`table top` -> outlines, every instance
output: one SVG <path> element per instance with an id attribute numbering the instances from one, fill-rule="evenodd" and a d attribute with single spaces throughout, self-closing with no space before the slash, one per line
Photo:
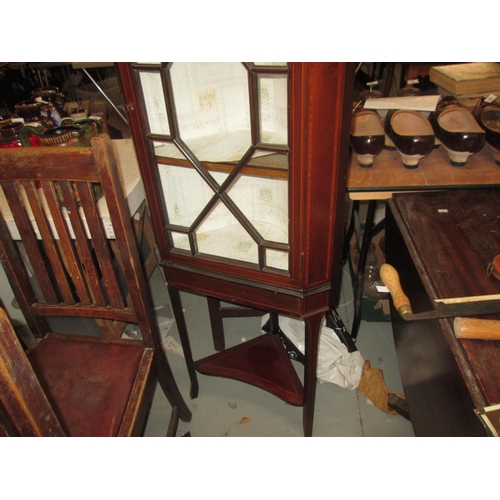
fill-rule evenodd
<path id="1" fill-rule="evenodd" d="M 488 186 L 500 186 L 500 167 L 495 164 L 491 147 L 486 143 L 482 150 L 474 155 L 470 156 L 465 166 L 461 167 L 455 167 L 450 164 L 447 151 L 442 145 L 435 149 L 426 157 L 420 160 L 419 165 L 416 169 L 408 169 L 404 167 L 399 153 L 394 150 L 384 150 L 376 156 L 372 168 L 361 168 L 357 161 L 357 155 L 351 152 L 347 182 L 347 189 L 349 196 L 352 200 L 387 199 L 395 192 L 453 189 L 462 188 L 474 188 Z"/>
<path id="2" fill-rule="evenodd" d="M 488 263 L 500 252 L 500 188 L 468 190 L 426 193 L 397 194 L 388 203 L 430 300 L 454 297 L 466 297 L 500 293 L 500 281 L 487 274 Z M 458 364 L 475 403 L 478 407 L 500 403 L 500 341 L 460 339 L 455 338 L 451 319 L 441 320 L 443 332 Z M 481 316 L 486 319 L 500 320 L 500 314 Z"/>

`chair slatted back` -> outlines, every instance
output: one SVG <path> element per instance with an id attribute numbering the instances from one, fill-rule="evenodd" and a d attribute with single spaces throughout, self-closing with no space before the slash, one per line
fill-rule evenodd
<path id="1" fill-rule="evenodd" d="M 4 150 L 0 156 L 0 183 L 32 270 L 43 297 L 33 289 L 29 277 L 22 277 L 26 272 L 26 264 L 4 218 L 0 218 L 0 252 L 2 261 L 29 326 L 37 337 L 43 337 L 48 331 L 43 316 L 82 316 L 137 323 L 141 328 L 146 345 L 153 346 L 151 334 L 155 327 L 151 301 L 143 298 L 149 294 L 142 269 L 128 209 L 119 177 L 110 139 L 103 134 L 92 139 L 92 148 L 75 148 L 63 147 Z M 114 261 L 109 238 L 115 238 L 120 254 Z M 95 184 L 101 184 L 105 199 L 96 199 Z M 104 221 L 102 214 L 104 202 L 109 213 L 109 221 Z M 127 306 L 126 293 L 130 293 L 132 308 Z M 122 263 L 123 270 L 117 264 L 117 260 Z M 113 225 L 111 235 L 109 222 Z"/>

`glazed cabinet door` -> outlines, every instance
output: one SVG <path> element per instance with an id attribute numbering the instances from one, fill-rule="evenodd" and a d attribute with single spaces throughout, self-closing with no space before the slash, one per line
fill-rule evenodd
<path id="1" fill-rule="evenodd" d="M 330 284 L 333 264 L 338 264 L 340 255 L 347 160 L 347 137 L 344 127 L 350 117 L 351 68 L 346 64 L 324 63 L 176 63 L 118 63 L 117 68 L 128 110 L 134 140 L 156 231 L 161 259 L 170 265 L 209 270 L 224 275 L 272 284 L 281 288 L 304 289 Z"/>

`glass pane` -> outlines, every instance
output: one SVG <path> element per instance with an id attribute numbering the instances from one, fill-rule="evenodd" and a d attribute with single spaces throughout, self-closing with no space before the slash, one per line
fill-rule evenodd
<path id="1" fill-rule="evenodd" d="M 267 152 L 257 152 L 248 163 L 249 166 L 256 166 L 263 167 L 274 170 L 283 171 L 288 171 L 288 155 L 276 153 L 270 154 Z"/>
<path id="2" fill-rule="evenodd" d="M 287 86 L 288 79 L 286 74 L 282 75 L 275 75 L 261 74 L 258 78 L 260 133 L 261 142 L 271 144 L 288 145 L 288 130 L 287 109 L 288 105 Z"/>
<path id="3" fill-rule="evenodd" d="M 164 142 L 160 142 L 154 141 L 154 145 L 155 155 L 158 156 L 169 158 L 185 160 L 186 158 L 184 154 L 180 151 L 174 143 Z"/>
<path id="4" fill-rule="evenodd" d="M 266 266 L 282 270 L 288 271 L 289 267 L 289 257 L 288 252 L 277 251 L 270 249 L 266 249 Z"/>
<path id="5" fill-rule="evenodd" d="M 189 228 L 214 195 L 213 191 L 199 175 L 194 168 L 190 168 L 159 164 L 158 167 L 169 219 L 169 223 L 180 226 Z M 228 174 L 216 172 L 213 176 L 217 182 L 222 183 Z"/>
<path id="6" fill-rule="evenodd" d="M 251 145 L 248 81 L 247 71 L 241 63 L 173 63 L 171 70 L 171 74 L 176 110 L 181 138 L 200 161 L 238 161 Z"/>
<path id="7" fill-rule="evenodd" d="M 188 234 L 180 233 L 172 231 L 171 233 L 173 241 L 173 247 L 177 249 L 188 250 L 186 251 L 191 251 Z"/>
<path id="8" fill-rule="evenodd" d="M 139 72 L 141 84 L 145 102 L 148 121 L 151 133 L 158 134 L 170 135 L 170 129 L 166 109 L 161 78 L 159 73 L 145 72 Z"/>
<path id="9" fill-rule="evenodd" d="M 288 243 L 288 229 L 289 225 L 288 214 L 288 183 L 286 179 L 270 178 L 240 175 L 234 184 L 229 188 L 228 193 L 230 197 L 245 216 L 257 230 L 264 240 L 282 243 Z"/>
<path id="10" fill-rule="evenodd" d="M 199 252 L 211 255 L 233 259 L 251 263 L 258 264 L 258 246 L 256 243 L 239 223 L 222 202 L 218 203 L 206 219 L 195 233 Z"/>

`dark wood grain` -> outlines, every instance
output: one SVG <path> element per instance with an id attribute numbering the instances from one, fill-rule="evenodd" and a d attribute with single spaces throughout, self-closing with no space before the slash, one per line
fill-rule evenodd
<path id="1" fill-rule="evenodd" d="M 398 269 L 402 284 L 412 303 L 414 313 L 432 309 L 432 299 L 500 293 L 500 282 L 486 275 L 487 263 L 497 254 L 500 247 L 500 189 L 484 189 L 435 193 L 397 195 L 388 203 L 390 210 L 387 246 L 388 261 Z M 456 339 L 453 331 L 452 320 L 404 323 L 397 315 L 392 315 L 401 373 L 412 416 L 416 411 L 419 415 L 417 426 L 422 425 L 428 434 L 433 425 L 436 432 L 465 435 L 485 432 L 472 410 L 500 403 L 500 341 Z M 483 318 L 500 319 L 500 315 L 490 315 Z M 435 405 L 435 414 L 430 409 Z"/>

